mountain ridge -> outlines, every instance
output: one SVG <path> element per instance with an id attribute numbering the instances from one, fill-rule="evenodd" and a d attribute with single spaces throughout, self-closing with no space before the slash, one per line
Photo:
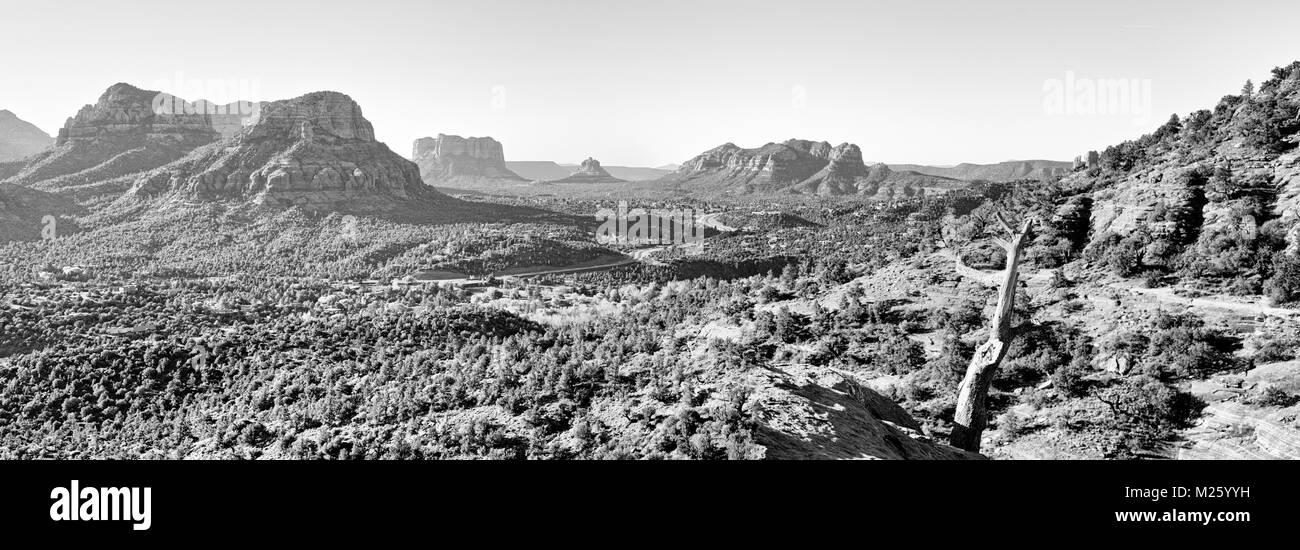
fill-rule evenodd
<path id="1" fill-rule="evenodd" d="M 10 110 L 0 110 L 0 163 L 19 160 L 41 151 L 53 145 L 54 139 L 38 127 L 20 118 Z"/>

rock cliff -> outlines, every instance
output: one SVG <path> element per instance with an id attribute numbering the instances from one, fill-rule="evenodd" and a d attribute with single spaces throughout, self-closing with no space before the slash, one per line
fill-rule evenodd
<path id="1" fill-rule="evenodd" d="M 206 102 L 192 103 L 160 92 L 143 90 L 127 84 L 116 84 L 108 89 L 94 104 L 86 105 L 60 129 L 55 146 L 25 160 L 22 166 L 10 172 L 5 182 L 54 191 L 103 181 L 156 168 L 180 158 L 197 148 L 220 140 L 224 134 L 233 134 L 256 109 L 248 102 L 217 108 Z"/>
<path id="2" fill-rule="evenodd" d="M 134 199 L 171 195 L 190 200 L 247 200 L 271 206 L 300 206 L 313 210 L 387 210 L 417 198 L 447 198 L 422 184 L 418 167 L 376 140 L 373 127 L 363 116 L 360 106 L 347 96 L 336 92 L 317 92 L 289 100 L 263 103 L 257 120 L 231 138 L 198 149 L 182 159 L 143 175 L 134 181 L 130 194 Z"/>
<path id="3" fill-rule="evenodd" d="M 491 137 L 476 137 L 464 138 L 460 136 L 439 134 L 436 138 L 425 137 L 415 141 L 412 158 L 419 167 L 421 176 L 426 183 L 433 185 L 454 184 L 458 182 L 479 180 L 525 181 L 522 177 L 510 170 L 506 165 L 502 144 Z"/>
<path id="4" fill-rule="evenodd" d="M 786 193 L 829 195 L 877 195 L 890 198 L 924 194 L 927 190 L 940 191 L 964 186 L 960 182 L 947 178 L 908 172 L 896 172 L 883 165 L 866 166 L 858 145 L 847 143 L 832 147 L 828 142 L 793 139 L 780 143 L 769 143 L 759 148 L 743 149 L 729 142 L 687 161 L 675 172 L 660 180 L 664 184 L 678 185 L 700 191 L 725 194 Z"/>

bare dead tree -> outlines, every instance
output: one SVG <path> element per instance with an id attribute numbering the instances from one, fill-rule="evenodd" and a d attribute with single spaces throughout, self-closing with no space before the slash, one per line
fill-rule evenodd
<path id="1" fill-rule="evenodd" d="M 986 397 L 991 383 L 1001 362 L 1005 356 L 1013 336 L 1011 324 L 1015 296 L 1018 284 L 1018 272 L 1025 245 L 1032 232 L 1033 219 L 1025 219 L 1019 231 L 1014 230 L 1001 214 L 997 212 L 996 217 L 1000 227 L 1008 234 L 1006 238 L 995 237 L 993 241 L 1006 250 L 1006 262 L 998 297 L 997 306 L 992 318 L 989 339 L 977 348 L 972 358 L 960 387 L 953 429 L 950 436 L 950 444 L 958 448 L 973 452 L 979 452 L 982 433 L 987 425 Z M 959 267 L 963 265 L 958 259 Z"/>

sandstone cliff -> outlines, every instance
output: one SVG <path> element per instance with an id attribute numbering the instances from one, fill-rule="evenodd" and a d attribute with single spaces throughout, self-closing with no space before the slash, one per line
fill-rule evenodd
<path id="1" fill-rule="evenodd" d="M 857 145 L 847 143 L 832 147 L 828 142 L 793 139 L 782 143 L 770 143 L 758 148 L 746 149 L 727 143 L 687 161 L 675 172 L 659 181 L 667 184 L 688 187 L 693 190 L 723 194 L 792 193 L 830 195 L 879 195 L 883 198 L 899 198 L 962 187 L 961 181 L 909 172 L 896 172 L 883 165 L 867 166 Z"/>
<path id="2" fill-rule="evenodd" d="M 262 104 L 258 119 L 230 139 L 200 148 L 182 159 L 136 178 L 129 194 L 134 200 L 166 195 L 187 200 L 235 200 L 273 206 L 300 206 L 312 210 L 388 210 L 417 199 L 447 199 L 422 183 L 418 167 L 376 140 L 371 123 L 363 117 L 361 109 L 349 96 L 335 92 L 317 92 L 293 99 Z"/>
<path id="3" fill-rule="evenodd" d="M 233 134 L 246 116 L 238 105 L 218 109 L 205 102 L 191 103 L 160 92 L 143 90 L 127 84 L 116 84 L 108 89 L 95 104 L 85 106 L 60 129 L 55 146 L 25 160 L 22 166 L 12 171 L 5 182 L 50 190 L 57 190 L 86 185 L 152 169 L 176 160 L 198 147 L 220 140 L 224 133 Z"/>
<path id="4" fill-rule="evenodd" d="M 490 137 L 476 137 L 464 138 L 460 136 L 439 134 L 437 138 L 422 138 L 414 142 L 412 158 L 418 165 L 422 179 L 430 185 L 453 185 L 459 182 L 485 182 L 495 180 L 510 182 L 525 181 L 522 177 L 510 170 L 506 165 L 502 144 Z"/>

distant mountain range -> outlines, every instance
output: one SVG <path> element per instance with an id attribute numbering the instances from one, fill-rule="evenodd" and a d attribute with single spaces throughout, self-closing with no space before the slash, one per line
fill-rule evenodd
<path id="1" fill-rule="evenodd" d="M 1073 163 L 1047 160 L 1028 160 L 1024 161 L 1010 161 L 985 165 L 965 163 L 954 166 L 932 166 L 908 164 L 889 164 L 890 169 L 944 177 L 967 181 L 982 180 L 996 182 L 1003 182 L 1028 179 L 1044 180 L 1069 174 L 1073 168 Z"/>
<path id="2" fill-rule="evenodd" d="M 7 110 L 0 110 L 0 162 L 12 161 L 21 159 L 41 151 L 53 145 L 54 139 L 34 125 L 20 119 L 13 113 Z"/>
<path id="3" fill-rule="evenodd" d="M 541 181 L 552 181 L 566 178 L 580 170 L 581 166 L 577 164 L 562 164 L 551 161 L 509 161 L 505 163 L 510 170 L 527 179 Z M 611 176 L 618 179 L 630 181 L 648 181 L 660 179 L 678 168 L 675 164 L 667 167 L 650 168 L 644 167 L 616 166 L 601 166 Z"/>

